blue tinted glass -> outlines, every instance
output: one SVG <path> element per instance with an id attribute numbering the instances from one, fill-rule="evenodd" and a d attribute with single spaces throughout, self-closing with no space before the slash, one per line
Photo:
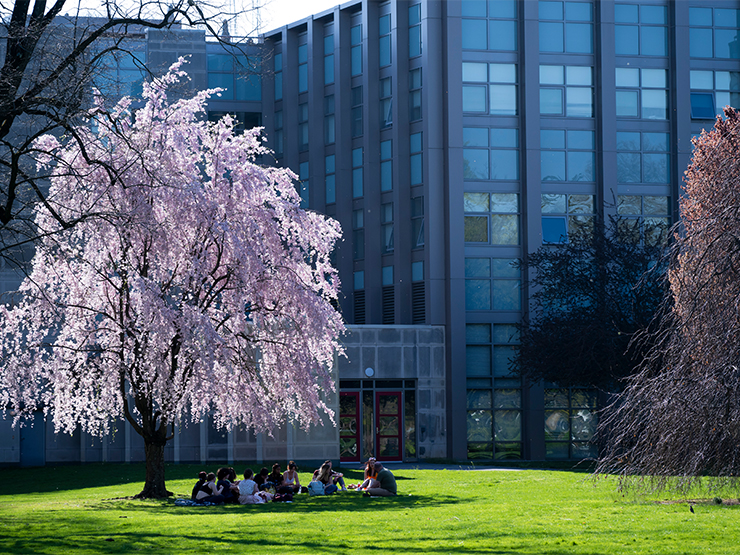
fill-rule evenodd
<path id="1" fill-rule="evenodd" d="M 221 54 L 208 54 L 207 59 L 207 67 L 208 71 L 231 72 L 233 71 L 233 56 Z"/>
<path id="2" fill-rule="evenodd" d="M 594 149 L 594 131 L 584 131 L 568 130 L 568 149 L 583 149 L 585 150 Z"/>
<path id="3" fill-rule="evenodd" d="M 592 21 L 592 5 L 590 2 L 586 3 L 582 2 L 566 2 L 565 7 L 565 19 L 572 21 Z"/>
<path id="4" fill-rule="evenodd" d="M 383 266 L 382 269 L 382 285 L 386 286 L 387 285 L 393 285 L 393 266 Z"/>
<path id="5" fill-rule="evenodd" d="M 362 45 L 353 46 L 351 50 L 351 73 L 353 76 L 362 74 Z"/>
<path id="6" fill-rule="evenodd" d="M 466 179 L 489 179 L 489 169 L 488 150 L 476 149 L 463 149 L 464 177 Z"/>
<path id="7" fill-rule="evenodd" d="M 490 150 L 491 164 L 490 179 L 495 180 L 516 180 L 519 178 L 518 159 L 518 151 L 506 150 Z"/>
<path id="8" fill-rule="evenodd" d="M 541 137 L 541 148 L 552 149 L 565 149 L 565 130 L 560 130 L 544 129 L 540 131 Z"/>
<path id="9" fill-rule="evenodd" d="M 653 24 L 667 24 L 667 12 L 665 6 L 656 6 L 642 5 L 640 8 L 640 22 L 644 24 L 646 23 Z"/>
<path id="10" fill-rule="evenodd" d="M 494 278 L 521 278 L 521 271 L 517 266 L 517 261 L 512 259 L 500 259 L 494 258 L 492 261 L 492 274 Z"/>
<path id="11" fill-rule="evenodd" d="M 488 82 L 488 77 L 487 64 L 483 63 L 478 63 L 464 62 L 462 65 L 462 75 L 463 81 L 478 82 Z"/>
<path id="12" fill-rule="evenodd" d="M 230 73 L 228 74 L 210 73 L 208 76 L 208 88 L 220 88 L 224 89 L 221 93 L 221 99 L 234 100 L 234 75 Z"/>
<path id="13" fill-rule="evenodd" d="M 615 69 L 616 85 L 618 87 L 630 87 L 639 88 L 640 84 L 639 68 L 618 68 Z"/>
<path id="14" fill-rule="evenodd" d="M 462 48 L 470 50 L 487 50 L 486 20 L 482 20 L 462 19 Z"/>
<path id="15" fill-rule="evenodd" d="M 643 151 L 654 151 L 667 152 L 669 149 L 669 133 L 642 133 Z"/>
<path id="16" fill-rule="evenodd" d="M 463 130 L 463 146 L 473 146 L 488 147 L 488 136 L 489 132 L 488 128 L 471 128 L 465 127 Z"/>
<path id="17" fill-rule="evenodd" d="M 638 6 L 630 4 L 615 4 L 615 22 L 620 23 L 638 23 Z"/>
<path id="18" fill-rule="evenodd" d="M 323 45 L 324 51 L 324 55 L 326 55 L 333 54 L 334 50 L 334 38 L 333 34 L 328 36 L 324 37 Z"/>
<path id="19" fill-rule="evenodd" d="M 490 280 L 466 280 L 465 285 L 465 300 L 466 310 L 490 310 L 491 306 L 491 285 Z M 490 375 L 490 359 L 487 361 L 480 356 L 471 356 L 473 353 L 468 352 L 472 349 L 487 351 L 490 358 L 490 347 L 469 347 L 466 348 L 467 356 L 471 358 L 467 361 L 468 373 L 472 372 L 471 368 L 481 368 L 476 372 L 483 372 L 487 367 L 487 373 L 476 373 L 473 375 Z"/>
<path id="20" fill-rule="evenodd" d="M 236 82 L 236 97 L 238 100 L 257 101 L 261 100 L 261 75 L 257 74 L 257 75 L 252 74 L 244 77 L 237 77 Z"/>
<path id="21" fill-rule="evenodd" d="M 617 117 L 638 117 L 638 91 L 616 91 L 616 113 Z"/>
<path id="22" fill-rule="evenodd" d="M 493 128 L 491 131 L 490 143 L 492 147 L 509 147 L 514 148 L 518 147 L 518 130 L 516 129 Z"/>
<path id="23" fill-rule="evenodd" d="M 715 119 L 715 111 L 713 95 L 710 93 L 691 93 L 691 119 Z"/>
<path id="24" fill-rule="evenodd" d="M 566 217 L 542 217 L 542 239 L 544 243 L 563 243 L 567 241 Z"/>
<path id="25" fill-rule="evenodd" d="M 421 26 L 416 25 L 409 28 L 409 57 L 413 57 L 421 55 Z"/>
<path id="26" fill-rule="evenodd" d="M 639 55 L 638 26 L 615 25 L 615 53 L 618 55 Z"/>
<path id="27" fill-rule="evenodd" d="M 308 64 L 301 64 L 298 68 L 298 92 L 304 92 L 308 90 Z"/>
<path id="28" fill-rule="evenodd" d="M 709 58 L 713 57 L 712 38 L 712 29 L 703 29 L 689 28 L 690 57 Z"/>
<path id="29" fill-rule="evenodd" d="M 461 10 L 463 16 L 476 17 L 486 17 L 486 0 L 462 0 Z"/>
<path id="30" fill-rule="evenodd" d="M 734 9 L 725 9 L 719 8 L 715 10 L 715 26 L 720 27 L 738 27 L 738 10 Z"/>
<path id="31" fill-rule="evenodd" d="M 663 26 L 659 27 L 641 26 L 641 54 L 651 56 L 667 56 L 667 27 Z"/>
<path id="32" fill-rule="evenodd" d="M 489 20 L 489 50 L 495 50 L 512 51 L 517 49 L 517 42 L 516 21 L 509 21 Z"/>
<path id="33" fill-rule="evenodd" d="M 335 174 L 327 175 L 325 180 L 326 196 L 326 203 L 332 203 L 336 202 Z"/>
<path id="34" fill-rule="evenodd" d="M 504 18 L 508 18 L 512 19 L 517 17 L 517 0 L 489 0 L 489 17 Z"/>
<path id="35" fill-rule="evenodd" d="M 411 135 L 410 136 L 410 152 L 414 153 L 421 152 L 422 148 L 422 133 L 416 133 Z"/>
<path id="36" fill-rule="evenodd" d="M 640 151 L 640 133 L 636 132 L 617 132 L 617 150 Z"/>
<path id="37" fill-rule="evenodd" d="M 568 181 L 594 181 L 594 153 L 590 152 L 568 151 L 567 158 Z"/>
<path id="38" fill-rule="evenodd" d="M 485 112 L 486 108 L 486 88 L 479 86 L 463 86 L 463 111 L 468 112 Z"/>
<path id="39" fill-rule="evenodd" d="M 422 154 L 414 154 L 410 156 L 410 184 L 413 185 L 421 184 L 423 179 L 422 160 L 423 162 Z"/>
<path id="40" fill-rule="evenodd" d="M 520 288 L 520 284 L 518 280 L 493 280 L 493 310 L 506 310 L 517 311 L 521 309 Z M 508 362 L 511 349 L 507 348 L 503 353 L 503 361 L 497 358 L 496 365 L 504 369 L 508 368 Z M 503 373 L 508 373 L 505 369 Z M 497 430 L 497 439 L 499 432 Z M 505 349 L 501 348 L 502 352 Z"/>
<path id="41" fill-rule="evenodd" d="M 667 119 L 667 91 L 661 90 L 642 90 L 642 118 L 649 119 Z"/>
<path id="42" fill-rule="evenodd" d="M 669 183 L 670 179 L 669 172 L 669 164 L 670 156 L 667 154 L 643 154 L 643 181 L 647 183 Z"/>
<path id="43" fill-rule="evenodd" d="M 278 53 L 274 55 L 274 70 L 277 72 L 282 70 L 282 53 Z"/>
<path id="44" fill-rule="evenodd" d="M 543 151 L 541 154 L 541 181 L 565 181 L 565 152 L 561 151 Z"/>
<path id="45" fill-rule="evenodd" d="M 379 38 L 379 62 L 380 68 L 391 64 L 391 39 L 390 35 L 385 35 Z"/>
<path id="46" fill-rule="evenodd" d="M 423 281 L 424 277 L 424 265 L 423 261 L 418 261 L 416 262 L 412 262 L 412 281 Z"/>
<path id="47" fill-rule="evenodd" d="M 382 160 L 389 160 L 392 156 L 392 140 L 387 140 L 380 143 L 380 155 Z"/>
<path id="48" fill-rule="evenodd" d="M 388 160 L 388 161 L 381 162 L 381 172 L 380 187 L 381 191 L 388 191 L 392 190 L 393 183 L 392 180 L 392 161 Z"/>
<path id="49" fill-rule="evenodd" d="M 557 66 L 541 65 L 539 69 L 540 77 L 540 84 L 564 84 L 564 70 L 563 66 Z"/>
<path id="50" fill-rule="evenodd" d="M 566 90 L 566 115 L 570 117 L 593 117 L 593 92 L 591 88 L 580 88 L 568 87 Z"/>
<path id="51" fill-rule="evenodd" d="M 690 7 L 689 10 L 689 17 L 690 25 L 695 26 L 712 26 L 712 8 L 704 8 Z"/>
<path id="52" fill-rule="evenodd" d="M 740 58 L 740 46 L 737 39 L 738 31 L 735 29 L 730 30 L 720 29 L 715 29 L 714 34 L 715 58 L 725 58 L 736 59 Z"/>
<path id="53" fill-rule="evenodd" d="M 496 115 L 517 115 L 517 85 L 490 85 L 490 108 L 489 113 Z"/>
<path id="54" fill-rule="evenodd" d="M 390 22 L 390 15 L 386 14 L 379 18 L 379 34 L 382 35 L 389 34 L 391 25 Z"/>
<path id="55" fill-rule="evenodd" d="M 566 23 L 566 52 L 573 53 L 593 53 L 593 29 L 591 24 L 575 23 Z"/>
<path id="56" fill-rule="evenodd" d="M 539 30 L 540 52 L 563 52 L 563 23 L 555 23 L 539 22 Z"/>
<path id="57" fill-rule="evenodd" d="M 274 77 L 275 95 L 275 100 L 279 100 L 282 99 L 282 72 L 277 72 Z"/>
<path id="58" fill-rule="evenodd" d="M 362 168 L 355 168 L 352 172 L 352 180 L 353 194 L 353 198 L 358 198 L 362 197 L 364 193 L 363 188 L 363 172 Z"/>
<path id="59" fill-rule="evenodd" d="M 640 166 L 640 153 L 627 153 L 617 152 L 617 179 L 618 183 L 637 183 L 641 181 Z"/>
<path id="60" fill-rule="evenodd" d="M 298 62 L 301 63 L 306 63 L 307 61 L 307 56 L 308 48 L 306 44 L 298 46 Z"/>
<path id="61" fill-rule="evenodd" d="M 353 284 L 355 290 L 360 290 L 364 289 L 364 271 L 355 271 L 354 274 Z"/>
<path id="62" fill-rule="evenodd" d="M 361 44 L 362 40 L 362 25 L 358 25 L 351 28 L 351 45 L 357 45 Z"/>
<path id="63" fill-rule="evenodd" d="M 330 174 L 336 173 L 335 172 L 335 155 L 330 155 L 325 157 L 325 173 Z"/>
<path id="64" fill-rule="evenodd" d="M 466 324 L 466 343 L 470 344 L 481 343 L 491 343 L 491 330 L 489 324 Z"/>
<path id="65" fill-rule="evenodd" d="M 362 148 L 357 148 L 352 150 L 352 167 L 361 167 L 363 164 L 363 153 Z"/>
<path id="66" fill-rule="evenodd" d="M 543 114 L 562 115 L 563 111 L 562 93 L 562 89 L 544 89 L 540 89 L 540 113 Z"/>
<path id="67" fill-rule="evenodd" d="M 334 82 L 334 54 L 324 57 L 324 84 L 329 84 Z"/>
<path id="68" fill-rule="evenodd" d="M 546 1 L 539 1 L 539 19 L 544 20 L 563 20 L 563 6 L 562 2 Z"/>
<path id="69" fill-rule="evenodd" d="M 420 23 L 421 19 L 421 4 L 415 4 L 410 6 L 409 5 L 408 13 L 409 21 L 409 25 L 412 26 Z"/>

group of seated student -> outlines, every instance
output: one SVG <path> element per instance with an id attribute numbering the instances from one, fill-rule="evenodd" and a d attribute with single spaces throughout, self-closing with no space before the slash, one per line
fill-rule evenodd
<path id="1" fill-rule="evenodd" d="M 254 504 L 272 501 L 276 495 L 281 496 L 281 500 L 291 498 L 293 494 L 301 492 L 301 486 L 298 476 L 296 464 L 291 460 L 288 465 L 288 470 L 281 472 L 279 463 L 274 464 L 270 473 L 267 468 L 262 468 L 256 476 L 250 468 L 245 470 L 243 480 L 237 480 L 237 475 L 234 469 L 230 467 L 221 467 L 216 474 L 203 471 L 199 472 L 199 479 L 192 489 L 191 499 L 198 503 L 213 503 L 217 504 L 226 503 Z"/>
<path id="2" fill-rule="evenodd" d="M 342 491 L 347 491 L 342 473 L 339 473 L 333 470 L 331 460 L 327 460 L 320 468 L 314 471 L 313 475 L 312 482 L 321 482 L 324 486 L 324 494 L 327 495 L 331 494 L 339 490 L 340 486 Z"/>
<path id="3" fill-rule="evenodd" d="M 363 491 L 365 496 L 391 496 L 397 494 L 397 487 L 394 475 L 374 458 L 371 457 L 365 464 L 364 475 L 364 479 L 361 484 L 349 485 L 350 489 L 355 489 L 359 491 Z"/>

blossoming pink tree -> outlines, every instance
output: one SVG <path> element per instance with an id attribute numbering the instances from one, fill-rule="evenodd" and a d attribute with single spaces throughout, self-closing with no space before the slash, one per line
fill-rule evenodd
<path id="1" fill-rule="evenodd" d="M 78 225 L 65 231 L 43 205 L 37 209 L 36 224 L 46 238 L 39 243 L 30 276 L 22 283 L 20 300 L 13 306 L 0 309 L 1 327 L 0 405 L 15 410 L 16 423 L 40 407 L 53 418 L 57 432 L 73 432 L 77 427 L 99 436 L 110 432 L 115 419 L 124 417 L 146 443 L 146 482 L 140 497 L 165 497 L 164 448 L 178 421 L 201 419 L 210 411 L 219 426 L 243 425 L 262 432 L 291 420 L 305 427 L 318 423 L 322 411 L 329 412 L 321 393 L 334 388 L 330 373 L 344 325 L 330 302 L 337 297 L 339 282 L 328 258 L 341 231 L 335 221 L 301 209 L 290 170 L 257 166 L 254 157 L 265 151 L 256 131 L 237 135 L 229 117 L 215 124 L 205 121 L 204 104 L 212 91 L 204 91 L 189 99 L 169 103 L 166 89 L 184 75 L 179 62 L 164 77 L 144 87 L 144 106 L 132 114 L 132 100 L 124 99 L 108 112 L 100 104 L 93 115 L 98 128 L 78 127 L 79 140 L 64 145 L 51 136 L 38 141 L 41 163 L 54 165 L 49 195 L 68 212 L 62 220 L 70 221 L 86 215 Z"/>

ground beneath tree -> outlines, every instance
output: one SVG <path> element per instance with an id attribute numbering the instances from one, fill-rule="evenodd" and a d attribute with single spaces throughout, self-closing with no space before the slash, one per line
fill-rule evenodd
<path id="1" fill-rule="evenodd" d="M 672 500 L 666 500 L 656 501 L 656 503 L 664 505 L 684 504 L 695 505 L 722 505 L 731 506 L 740 505 L 740 499 L 735 498 L 725 499 L 717 497 L 715 498 L 694 499 Z"/>

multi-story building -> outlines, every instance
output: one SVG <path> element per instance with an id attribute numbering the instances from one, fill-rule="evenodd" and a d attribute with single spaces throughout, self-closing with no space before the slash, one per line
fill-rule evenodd
<path id="1" fill-rule="evenodd" d="M 388 460 L 446 459 L 575 459 L 592 456 L 598 395 L 592 390 L 525 383 L 510 374 L 508 361 L 517 346 L 516 324 L 527 314 L 529 290 L 516 262 L 543 245 L 568 241 L 568 234 L 600 217 L 616 215 L 633 221 L 641 241 L 653 240 L 655 231 L 676 220 L 682 175 L 690 159 L 692 137 L 708 127 L 724 105 L 740 106 L 740 2 L 720 0 L 565 1 L 505 0 L 354 0 L 265 34 L 253 47 L 261 52 L 260 70 L 244 76 L 229 46 L 206 40 L 202 31 L 148 32 L 138 39 L 150 67 L 161 67 L 188 53 L 195 87 L 222 86 L 227 91 L 210 103 L 211 117 L 234 112 L 247 126 L 262 124 L 277 163 L 292 168 L 299 177 L 303 206 L 337 218 L 345 231 L 335 259 L 344 288 L 339 307 L 348 324 L 347 355 L 337 366 L 339 427 L 307 433 L 285 428 L 269 439 L 240 432 L 217 434 L 207 423 L 183 430 L 168 456 L 175 460 L 290 458 L 359 460 L 373 454 Z M 92 451 L 79 439 L 66 458 L 138 460 L 132 439 L 111 459 L 114 443 L 104 441 Z M 58 439 L 47 431 L 47 454 Z"/>

